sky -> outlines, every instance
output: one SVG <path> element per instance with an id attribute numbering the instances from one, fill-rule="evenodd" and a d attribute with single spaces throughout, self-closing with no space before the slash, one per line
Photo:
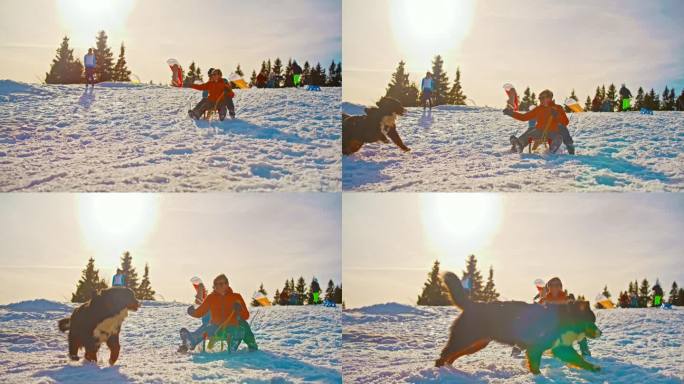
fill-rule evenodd
<path id="1" fill-rule="evenodd" d="M 375 1 L 345 0 L 343 4 L 343 56 L 345 60 L 343 100 L 368 105 L 383 96 L 391 76 L 400 60 L 406 61 L 411 81 L 419 82 L 432 65 L 435 54 L 442 54 L 450 81 L 454 79 L 457 66 L 461 68 L 464 93 L 478 106 L 504 107 L 506 100 L 502 85 L 511 82 L 521 93 L 527 85 L 536 93 L 548 87 L 555 93 L 557 102 L 562 102 L 574 88 L 581 101 L 594 94 L 597 85 L 625 82 L 635 95 L 639 85 L 648 90 L 653 87 L 661 94 L 666 84 L 676 89 L 678 95 L 684 87 L 684 9 L 678 0 L 647 2 L 637 0 L 575 1 L 536 0 L 518 1 L 496 0 L 379 0 Z"/>
<path id="2" fill-rule="evenodd" d="M 303 276 L 308 284 L 315 275 L 325 290 L 329 278 L 339 284 L 341 280 L 340 237 L 341 213 L 340 195 L 331 193 L 203 194 L 58 194 L 6 194 L 0 194 L 0 275 L 0 304 L 40 298 L 61 301 L 69 301 L 89 257 L 93 257 L 101 276 L 109 284 L 124 251 L 130 251 L 138 274 L 141 278 L 145 263 L 149 264 L 152 287 L 158 292 L 158 299 L 190 302 L 195 294 L 189 279 L 199 275 L 209 288 L 214 277 L 220 273 L 226 274 L 233 289 L 249 299 L 262 281 L 270 296 L 284 285 L 286 279 Z"/>
<path id="3" fill-rule="evenodd" d="M 326 69 L 332 60 L 341 61 L 341 0 L 254 0 L 250 1 L 228 0 L 206 0 L 196 3 L 184 1 L 148 0 L 25 0 L 0 2 L 0 78 L 28 82 L 42 82 L 64 35 L 70 36 L 74 55 L 82 60 L 88 48 L 95 45 L 95 36 L 99 30 L 106 30 L 116 60 L 121 42 L 125 42 L 128 67 L 143 82 L 150 81 L 168 83 L 171 75 L 165 60 L 175 57 L 186 69 L 192 60 L 197 62 L 204 73 L 211 67 L 222 68 L 224 73 L 234 70 L 239 62 L 246 75 L 259 68 L 263 59 L 280 57 L 285 63 L 291 57 L 300 61 L 320 62 Z"/>
<path id="4" fill-rule="evenodd" d="M 629 282 L 647 278 L 652 285 L 658 277 L 667 294 L 673 281 L 684 284 L 682 261 L 684 257 L 684 195 L 677 193 L 591 193 L 523 194 L 470 193 L 447 194 L 432 193 L 420 194 L 391 193 L 377 194 L 356 193 L 343 195 L 342 270 L 345 302 L 349 308 L 389 302 L 415 304 L 435 260 L 440 261 L 442 271 L 453 271 L 461 275 L 467 255 L 474 254 L 485 279 L 490 265 L 494 270 L 494 282 L 502 299 L 530 301 L 536 293 L 534 282 L 538 277 L 545 281 L 557 275 L 569 291 L 593 301 L 606 284 L 613 296 L 627 288 Z"/>

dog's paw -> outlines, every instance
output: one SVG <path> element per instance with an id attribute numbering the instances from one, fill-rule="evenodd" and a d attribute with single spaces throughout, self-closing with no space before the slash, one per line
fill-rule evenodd
<path id="1" fill-rule="evenodd" d="M 400 149 L 402 149 L 402 151 L 406 152 L 410 152 L 411 150 L 410 148 L 406 147 Z"/>
<path id="2" fill-rule="evenodd" d="M 441 367 L 445 365 L 445 361 L 442 359 L 437 359 L 435 362 L 435 367 Z"/>

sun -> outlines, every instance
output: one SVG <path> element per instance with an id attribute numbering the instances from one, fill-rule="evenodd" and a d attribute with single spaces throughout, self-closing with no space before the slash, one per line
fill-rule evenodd
<path id="1" fill-rule="evenodd" d="M 77 207 L 82 240 L 87 250 L 107 259 L 118 258 L 119 254 L 143 243 L 154 228 L 156 224 L 159 203 L 157 196 L 153 194 L 131 193 L 93 193 L 77 195 Z"/>
<path id="2" fill-rule="evenodd" d="M 456 260 L 460 261 L 469 254 L 475 254 L 489 244 L 501 226 L 503 211 L 503 203 L 500 195 L 491 193 L 468 193 L 452 194 L 433 193 L 420 195 L 423 230 L 428 246 L 440 256 L 446 256 L 443 260 Z"/>
<path id="3" fill-rule="evenodd" d="M 403 55 L 405 60 L 414 66 L 429 65 L 431 59 L 437 54 L 446 55 L 459 49 L 462 42 L 470 31 L 475 9 L 475 0 L 392 0 L 391 5 L 391 19 L 396 45 Z"/>
<path id="4" fill-rule="evenodd" d="M 129 15 L 135 6 L 135 0 L 55 0 L 58 14 L 61 25 L 71 39 L 72 46 L 85 48 L 94 46 L 96 34 L 102 30 L 106 31 L 109 36 L 115 35 L 120 36 L 124 34 L 127 20 Z"/>

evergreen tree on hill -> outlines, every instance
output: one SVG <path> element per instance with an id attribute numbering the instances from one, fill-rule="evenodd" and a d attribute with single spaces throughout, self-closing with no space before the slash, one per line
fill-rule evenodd
<path id="1" fill-rule="evenodd" d="M 122 42 L 120 49 L 120 53 L 117 61 L 113 69 L 112 80 L 117 81 L 128 82 L 132 80 L 130 78 L 131 72 L 127 67 L 127 63 L 125 57 L 125 47 Z"/>
<path id="2" fill-rule="evenodd" d="M 297 281 L 297 285 L 295 286 L 295 290 L 298 295 L 297 305 L 303 305 L 306 297 L 306 285 L 305 280 L 304 278 L 300 276 L 300 277 Z"/>
<path id="3" fill-rule="evenodd" d="M 272 302 L 272 305 L 279 305 L 280 297 L 280 290 L 278 289 L 276 289 Z"/>
<path id="4" fill-rule="evenodd" d="M 616 104 L 617 104 L 617 90 L 614 84 L 611 83 L 609 86 L 608 91 L 606 94 L 605 99 L 609 101 L 610 102 L 611 108 L 610 112 L 614 112 Z"/>
<path id="5" fill-rule="evenodd" d="M 125 286 L 131 289 L 136 293 L 138 286 L 138 276 L 136 271 L 132 264 L 132 258 L 131 253 L 127 251 L 122 254 L 121 260 L 121 264 L 120 268 L 125 276 Z"/>
<path id="6" fill-rule="evenodd" d="M 592 109 L 592 104 L 590 96 L 587 96 L 584 107 L 585 111 L 591 111 Z"/>
<path id="7" fill-rule="evenodd" d="M 529 87 L 530 86 L 526 87 L 523 93 L 523 96 L 520 101 L 519 106 L 519 110 L 522 111 L 528 111 L 531 105 L 532 105 L 531 96 L 531 92 Z"/>
<path id="8" fill-rule="evenodd" d="M 649 302 L 651 302 L 650 292 L 650 288 L 649 283 L 647 279 L 643 279 L 641 284 L 639 288 L 639 307 L 643 308 L 647 307 Z"/>
<path id="9" fill-rule="evenodd" d="M 244 77 L 244 73 L 242 69 L 241 68 L 240 64 L 237 64 L 237 66 L 234 72 L 236 74 L 240 76 L 240 77 Z"/>
<path id="10" fill-rule="evenodd" d="M 257 80 L 256 82 L 257 74 L 255 70 L 253 70 L 251 77 L 250 75 L 250 80 L 249 85 L 252 86 L 256 86 Z"/>
<path id="11" fill-rule="evenodd" d="M 273 63 L 272 72 L 276 77 L 275 88 L 280 88 L 280 83 L 282 76 L 282 72 L 283 68 L 282 66 L 282 62 L 280 58 L 276 58 L 274 62 Z"/>
<path id="12" fill-rule="evenodd" d="M 451 299 L 447 290 L 443 283 L 439 269 L 440 262 L 436 260 L 431 271 L 428 275 L 428 279 L 424 284 L 421 294 L 418 296 L 417 305 L 434 306 L 443 306 L 452 305 Z"/>
<path id="13" fill-rule="evenodd" d="M 448 99 L 449 104 L 456 105 L 466 105 L 467 98 L 463 91 L 460 80 L 461 76 L 460 67 L 457 67 L 455 78 L 452 88 L 449 92 Z"/>
<path id="14" fill-rule="evenodd" d="M 156 292 L 152 289 L 150 280 L 149 279 L 149 267 L 146 262 L 144 270 L 143 278 L 140 284 L 135 292 L 136 296 L 139 300 L 148 300 L 152 301 L 155 300 L 154 294 L 155 296 Z"/>
<path id="15" fill-rule="evenodd" d="M 267 292 L 264 287 L 263 284 L 262 282 L 259 287 L 258 292 L 262 294 L 266 297 L 268 296 Z M 257 307 L 262 305 L 257 301 L 257 300 L 253 298 L 251 303 L 250 305 L 254 307 Z"/>
<path id="16" fill-rule="evenodd" d="M 634 110 L 639 110 L 644 107 L 645 94 L 643 88 L 639 86 L 636 97 L 635 96 Z"/>
<path id="17" fill-rule="evenodd" d="M 307 85 L 311 84 L 311 67 L 308 61 L 305 61 L 305 62 L 302 68 L 302 81 L 303 85 Z"/>
<path id="18" fill-rule="evenodd" d="M 677 303 L 678 301 L 678 296 L 679 288 L 676 282 L 672 282 L 672 287 L 669 293 L 669 297 L 668 302 L 673 305 Z"/>
<path id="19" fill-rule="evenodd" d="M 324 300 L 326 300 L 334 302 L 335 285 L 332 279 L 330 279 L 326 288 L 325 293 Z"/>
<path id="20" fill-rule="evenodd" d="M 500 295 L 496 290 L 493 278 L 494 271 L 492 266 L 490 266 L 488 278 L 483 290 L 484 302 L 491 302 L 498 301 Z"/>
<path id="21" fill-rule="evenodd" d="M 442 58 L 440 55 L 436 55 L 432 63 L 432 75 L 434 84 L 433 91 L 433 97 L 435 101 L 435 106 L 443 105 L 447 103 L 448 99 L 449 85 L 449 80 L 447 75 L 443 67 L 444 63 Z"/>
<path id="22" fill-rule="evenodd" d="M 99 277 L 99 271 L 94 267 L 94 258 L 89 258 L 86 268 L 82 272 L 81 279 L 78 281 L 76 291 L 72 295 L 71 302 L 78 303 L 83 303 L 88 301 L 92 298 L 94 294 L 101 290 L 108 288 L 105 280 Z"/>
<path id="23" fill-rule="evenodd" d="M 471 283 L 471 288 L 468 294 L 469 298 L 474 301 L 486 301 L 486 297 L 484 297 L 483 290 L 484 286 L 482 277 L 480 272 L 477 268 L 477 260 L 475 255 L 470 254 L 466 261 L 466 269 L 463 273 L 462 277 L 462 281 L 465 281 L 465 279 L 469 278 Z"/>
<path id="24" fill-rule="evenodd" d="M 96 38 L 96 47 L 94 51 L 96 62 L 95 74 L 98 82 L 108 81 L 112 80 L 114 65 L 114 57 L 110 48 L 107 44 L 107 40 L 108 38 L 105 31 L 100 31 Z"/>
<path id="25" fill-rule="evenodd" d="M 611 298 L 611 295 L 609 291 L 608 290 L 607 286 L 608 285 L 604 286 L 604 288 L 602 292 L 602 295 L 609 299 Z"/>
<path id="26" fill-rule="evenodd" d="M 419 92 L 415 84 L 411 84 L 409 81 L 409 74 L 405 72 L 405 61 L 400 61 L 387 87 L 385 96 L 394 98 L 400 102 L 405 107 L 414 107 L 418 105 L 418 96 Z"/>
<path id="27" fill-rule="evenodd" d="M 75 59 L 73 55 L 73 49 L 69 48 L 69 38 L 65 36 L 60 46 L 56 51 L 56 55 L 52 62 L 50 69 L 45 78 L 45 83 L 50 84 L 77 84 L 83 82 L 84 70 L 83 65 L 79 59 Z"/>
<path id="28" fill-rule="evenodd" d="M 294 86 L 293 73 L 293 69 L 292 67 L 293 63 L 292 59 L 289 59 L 287 64 L 285 68 L 285 72 L 284 77 L 285 75 L 284 83 L 284 87 L 292 87 Z"/>
<path id="29" fill-rule="evenodd" d="M 343 302 L 343 296 L 342 285 L 338 285 L 340 286 L 335 286 L 333 297 L 333 301 L 337 304 L 342 304 Z"/>

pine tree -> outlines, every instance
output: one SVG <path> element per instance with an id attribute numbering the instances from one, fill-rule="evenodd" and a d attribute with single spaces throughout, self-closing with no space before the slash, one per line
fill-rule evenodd
<path id="1" fill-rule="evenodd" d="M 462 280 L 469 278 L 471 283 L 471 288 L 468 294 L 469 298 L 474 301 L 485 301 L 483 294 L 483 279 L 480 272 L 477 268 L 477 261 L 475 255 L 470 254 L 466 261 L 466 269 L 467 270 L 463 271 Z"/>
<path id="2" fill-rule="evenodd" d="M 573 88 L 569 97 L 569 99 L 572 99 L 578 102 L 579 100 L 575 93 L 575 92 L 574 88 Z M 566 106 L 564 106 L 565 110 L 565 112 L 571 112 L 570 108 L 569 108 Z"/>
<path id="3" fill-rule="evenodd" d="M 651 302 L 650 291 L 649 283 L 647 279 L 643 279 L 641 284 L 639 288 L 639 307 L 643 308 L 647 307 L 649 302 Z"/>
<path id="4" fill-rule="evenodd" d="M 313 292 L 314 294 L 313 287 L 314 280 L 312 277 L 312 280 L 309 286 L 307 297 L 307 304 L 312 305 L 316 304 L 314 301 Z M 320 291 L 319 293 L 319 299 L 320 297 Z M 319 288 L 320 290 L 320 285 Z"/>
<path id="5" fill-rule="evenodd" d="M 684 111 L 684 90 L 683 88 L 682 92 L 676 101 L 676 109 L 679 111 Z"/>
<path id="6" fill-rule="evenodd" d="M 608 285 L 604 286 L 604 288 L 602 292 L 602 295 L 609 299 L 611 298 L 611 295 L 609 291 L 608 290 L 607 286 Z"/>
<path id="7" fill-rule="evenodd" d="M 269 58 L 266 62 L 266 71 L 268 75 L 272 74 L 272 66 L 271 61 Z"/>
<path id="8" fill-rule="evenodd" d="M 452 88 L 449 92 L 448 99 L 449 104 L 456 105 L 466 105 L 467 96 L 463 92 L 460 80 L 461 76 L 460 67 L 457 67 L 455 78 Z"/>
<path id="9" fill-rule="evenodd" d="M 130 79 L 131 71 L 127 67 L 127 63 L 125 57 L 125 47 L 122 42 L 120 49 L 120 53 L 117 61 L 113 69 L 112 78 L 113 81 L 118 81 L 129 82 L 132 80 Z"/>
<path id="10" fill-rule="evenodd" d="M 255 70 L 253 70 L 252 75 L 250 77 L 250 81 L 249 85 L 252 86 L 256 86 L 257 80 L 256 81 L 257 75 L 257 74 Z"/>
<path id="11" fill-rule="evenodd" d="M 327 286 L 325 293 L 324 299 L 330 301 L 334 302 L 335 285 L 332 279 L 330 279 Z"/>
<path id="12" fill-rule="evenodd" d="M 145 265 L 144 272 L 142 280 L 140 284 L 137 288 L 135 292 L 136 292 L 136 297 L 140 300 L 148 300 L 152 301 L 155 300 L 154 294 L 155 296 L 156 292 L 152 289 L 150 280 L 149 279 L 149 268 L 147 262 Z"/>
<path id="13" fill-rule="evenodd" d="M 601 91 L 600 87 L 597 87 L 594 98 L 593 97 L 591 111 L 594 112 L 599 112 L 602 101 L 601 95 Z"/>
<path id="14" fill-rule="evenodd" d="M 96 38 L 96 47 L 94 51 L 96 62 L 96 66 L 95 71 L 96 77 L 99 82 L 112 80 L 114 65 L 114 56 L 109 46 L 107 46 L 107 40 L 108 38 L 105 31 L 100 31 Z"/>
<path id="15" fill-rule="evenodd" d="M 440 263 L 436 260 L 430 273 L 428 273 L 428 279 L 424 285 L 423 289 L 420 295 L 418 296 L 417 305 L 436 306 L 444 306 L 452 304 L 450 296 L 445 288 L 440 275 L 439 268 Z"/>
<path id="16" fill-rule="evenodd" d="M 259 74 L 260 73 L 264 73 L 263 74 L 268 77 L 269 74 L 266 67 L 266 63 L 267 62 L 263 61 L 262 62 Z"/>
<path id="17" fill-rule="evenodd" d="M 78 303 L 83 303 L 91 299 L 95 293 L 108 287 L 104 279 L 100 279 L 99 272 L 94 265 L 94 260 L 91 256 L 88 261 L 86 268 L 82 272 L 81 278 L 77 284 L 76 292 L 72 294 L 71 302 Z"/>
<path id="18" fill-rule="evenodd" d="M 285 74 L 284 87 L 294 87 L 293 72 L 293 67 L 292 69 L 293 62 L 291 58 L 290 58 L 285 68 Z"/>
<path id="19" fill-rule="evenodd" d="M 342 304 L 343 302 L 343 296 L 342 285 L 338 285 L 340 286 L 335 286 L 334 291 L 333 297 L 333 301 L 337 304 Z"/>
<path id="20" fill-rule="evenodd" d="M 531 102 L 531 92 L 529 86 L 523 91 L 523 96 L 520 101 L 519 108 L 520 111 L 528 111 L 532 103 Z"/>
<path id="21" fill-rule="evenodd" d="M 277 290 L 275 291 L 272 303 L 272 305 L 279 305 L 280 295 L 280 291 L 279 289 L 275 289 Z"/>
<path id="22" fill-rule="evenodd" d="M 317 63 L 315 67 L 311 70 L 311 76 L 310 82 L 311 80 L 311 84 L 321 86 L 325 85 L 327 76 L 326 75 L 325 69 L 322 67 L 320 63 Z"/>
<path id="23" fill-rule="evenodd" d="M 280 88 L 280 81 L 282 77 L 282 62 L 280 58 L 276 58 L 273 64 L 272 71 L 276 79 L 275 85 L 274 87 L 276 88 Z"/>
<path id="24" fill-rule="evenodd" d="M 607 95 L 606 92 L 605 85 L 602 85 L 601 88 L 601 94 L 600 92 L 601 100 L 602 102 L 606 100 Z"/>
<path id="25" fill-rule="evenodd" d="M 442 58 L 440 55 L 436 55 L 432 63 L 432 76 L 434 85 L 433 90 L 433 97 L 435 101 L 435 106 L 443 105 L 447 103 L 448 99 L 449 85 L 449 81 L 448 77 L 443 68 L 444 63 Z"/>
<path id="26" fill-rule="evenodd" d="M 84 65 L 78 59 L 74 59 L 73 50 L 69 48 L 69 38 L 65 36 L 60 46 L 56 51 L 56 56 L 53 60 L 50 68 L 50 72 L 46 74 L 45 82 L 48 84 L 77 84 L 83 82 Z"/>
<path id="27" fill-rule="evenodd" d="M 267 297 L 268 295 L 263 285 L 263 283 L 261 283 L 259 288 L 258 291 L 260 293 L 264 295 L 264 297 Z M 250 305 L 254 307 L 256 307 L 261 306 L 261 305 L 254 297 Z"/>
<path id="28" fill-rule="evenodd" d="M 677 295 L 677 303 L 672 305 L 683 306 L 684 306 L 684 288 L 679 288 Z"/>
<path id="29" fill-rule="evenodd" d="M 634 110 L 640 110 L 643 106 L 644 108 L 644 91 L 642 87 L 639 87 L 639 88 L 637 92 L 637 96 L 635 97 Z"/>
<path id="30" fill-rule="evenodd" d="M 131 289 L 135 292 L 138 287 L 138 276 L 136 271 L 132 264 L 132 258 L 131 253 L 127 251 L 122 254 L 121 260 L 121 267 L 122 272 L 125 276 L 125 286 Z"/>
<path id="31" fill-rule="evenodd" d="M 677 303 L 678 299 L 677 295 L 678 295 L 679 288 L 676 282 L 672 282 L 672 287 L 669 293 L 669 298 L 668 302 L 673 305 Z"/>
<path id="32" fill-rule="evenodd" d="M 185 86 L 189 86 L 193 84 L 194 84 L 197 79 L 197 70 L 195 62 L 193 60 L 189 66 L 187 71 L 186 76 L 183 82 Z"/>
<path id="33" fill-rule="evenodd" d="M 587 96 L 584 107 L 585 111 L 591 111 L 592 109 L 592 104 L 590 96 Z"/>
<path id="34" fill-rule="evenodd" d="M 675 100 L 674 89 L 671 90 L 666 86 L 664 91 L 662 95 L 662 101 L 661 110 L 666 111 L 670 111 L 674 110 L 675 104 Z"/>
<path id="35" fill-rule="evenodd" d="M 241 68 L 240 64 L 237 64 L 237 66 L 234 72 L 236 74 L 240 76 L 240 77 L 244 77 L 244 73 Z"/>
<path id="36" fill-rule="evenodd" d="M 414 107 L 418 105 L 418 91 L 417 87 L 409 82 L 409 74 L 405 72 L 405 61 L 400 61 L 387 87 L 385 96 L 394 98 L 400 102 L 404 107 Z"/>
<path id="37" fill-rule="evenodd" d="M 303 85 L 307 85 L 311 84 L 311 67 L 308 61 L 305 61 L 305 62 L 302 68 L 302 81 Z"/>
<path id="38" fill-rule="evenodd" d="M 342 85 L 342 75 L 343 77 L 342 70 L 342 66 L 341 62 L 338 62 L 335 70 L 336 82 L 337 86 L 341 87 Z"/>
<path id="39" fill-rule="evenodd" d="M 296 284 L 295 290 L 298 295 L 297 305 L 303 305 L 305 300 L 306 294 L 306 285 L 305 280 L 304 278 L 300 276 L 300 277 L 297 281 L 297 286 Z"/>
<path id="40" fill-rule="evenodd" d="M 496 290 L 495 285 L 493 279 L 493 274 L 494 274 L 492 265 L 490 266 L 488 278 L 483 291 L 484 301 L 487 302 L 491 302 L 498 301 L 500 294 Z"/>
<path id="41" fill-rule="evenodd" d="M 534 91 L 531 95 L 531 105 L 537 106 L 538 105 L 538 101 L 536 97 L 536 93 L 535 95 Z"/>
<path id="42" fill-rule="evenodd" d="M 615 106 L 617 103 L 617 90 L 614 84 L 611 83 L 609 86 L 608 91 L 606 94 L 605 99 L 609 101 L 610 103 L 610 112 L 614 112 L 615 108 Z"/>
<path id="43" fill-rule="evenodd" d="M 334 59 L 329 67 L 328 71 L 328 75 L 329 73 L 327 85 L 333 87 L 339 86 L 336 82 L 335 72 L 337 67 L 335 62 Z"/>

